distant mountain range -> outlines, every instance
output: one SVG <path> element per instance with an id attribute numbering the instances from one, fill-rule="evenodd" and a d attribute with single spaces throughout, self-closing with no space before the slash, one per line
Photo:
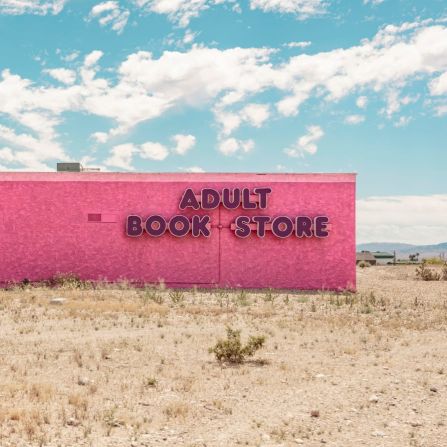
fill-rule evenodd
<path id="1" fill-rule="evenodd" d="M 362 251 L 362 250 L 374 252 L 375 251 L 383 251 L 393 253 L 395 250 L 397 258 L 407 258 L 411 254 L 419 253 L 419 258 L 438 257 L 443 253 L 447 260 L 447 242 L 443 242 L 435 245 L 416 245 L 400 243 L 366 243 L 357 245 L 357 251 Z"/>

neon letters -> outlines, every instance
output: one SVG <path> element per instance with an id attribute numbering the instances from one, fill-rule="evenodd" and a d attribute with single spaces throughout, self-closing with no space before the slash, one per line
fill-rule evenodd
<path id="1" fill-rule="evenodd" d="M 238 238 L 246 238 L 255 233 L 257 237 L 264 238 L 269 231 L 273 236 L 281 239 L 290 237 L 305 238 L 325 238 L 329 236 L 329 218 L 325 216 L 299 216 L 293 217 L 281 216 L 254 215 L 239 215 L 229 227 Z M 244 210 L 263 210 L 267 208 L 269 194 L 273 191 L 269 187 L 256 187 L 252 191 L 248 188 L 224 188 L 220 191 L 213 188 L 204 188 L 197 194 L 191 188 L 185 189 L 179 204 L 179 210 L 216 210 L 220 205 L 229 210 L 234 210 L 240 207 Z M 130 237 L 139 237 L 145 233 L 152 237 L 160 237 L 167 233 L 179 238 L 190 234 L 194 237 L 209 237 L 211 233 L 211 219 L 209 215 L 194 215 L 190 217 L 180 214 L 167 219 L 160 215 L 154 214 L 144 219 L 138 215 L 128 215 L 126 222 L 126 234 Z"/>

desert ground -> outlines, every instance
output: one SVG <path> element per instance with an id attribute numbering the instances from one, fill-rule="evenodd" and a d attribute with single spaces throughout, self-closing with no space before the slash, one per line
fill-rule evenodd
<path id="1" fill-rule="evenodd" d="M 358 268 L 358 292 L 354 294 L 256 291 L 194 290 L 175 292 L 164 287 L 137 289 L 124 284 L 99 286 L 95 289 L 68 282 L 58 288 L 26 286 L 0 291 L 0 446 L 300 446 L 410 446 L 447 447 L 447 281 L 426 282 L 415 280 L 414 265 Z M 243 342 L 251 335 L 266 337 L 265 346 L 241 364 L 219 363 L 209 350 L 219 338 L 225 338 L 227 326 L 240 330 Z"/>

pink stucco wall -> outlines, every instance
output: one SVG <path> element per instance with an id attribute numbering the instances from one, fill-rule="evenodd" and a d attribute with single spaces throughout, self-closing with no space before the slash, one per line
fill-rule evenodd
<path id="1" fill-rule="evenodd" d="M 123 279 L 147 282 L 162 280 L 173 286 L 223 286 L 257 288 L 271 287 L 297 289 L 342 289 L 355 287 L 355 174 L 145 174 L 123 173 L 0 173 L 0 282 L 47 279 L 58 273 L 74 273 L 85 279 L 119 280 Z M 253 234 L 245 239 L 237 238 L 229 226 L 240 214 L 273 216 L 324 215 L 330 218 L 331 230 L 327 238 L 275 238 L 270 232 L 262 239 Z M 180 211 L 177 206 L 184 191 L 189 186 L 199 193 L 202 188 L 253 187 L 271 186 L 267 210 L 228 210 L 221 206 L 213 211 Z M 146 217 L 151 214 L 160 214 L 168 218 L 176 214 L 209 214 L 213 224 L 210 238 L 177 237 L 167 234 L 156 239 L 146 235 L 136 238 L 126 237 L 125 222 L 129 213 Z M 88 222 L 88 214 L 101 214 L 103 222 Z"/>

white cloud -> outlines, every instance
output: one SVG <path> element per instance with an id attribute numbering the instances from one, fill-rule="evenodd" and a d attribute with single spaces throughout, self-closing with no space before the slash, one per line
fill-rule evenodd
<path id="1" fill-rule="evenodd" d="M 183 168 L 179 168 L 180 170 L 184 172 L 195 173 L 204 173 L 205 171 L 204 169 L 198 166 L 190 166 L 192 167 Z"/>
<path id="2" fill-rule="evenodd" d="M 17 150 L 13 152 L 13 156 L 12 160 L 6 162 L 6 166 L 2 166 L 2 170 L 15 171 L 34 171 L 43 172 L 54 171 L 54 168 L 52 168 L 38 159 L 33 152 L 27 151 L 17 151 Z"/>
<path id="3" fill-rule="evenodd" d="M 108 134 L 105 132 L 95 132 L 90 136 L 98 143 L 103 144 L 107 142 L 109 138 Z"/>
<path id="4" fill-rule="evenodd" d="M 361 45 L 310 55 L 300 55 L 292 57 L 282 70 L 296 81 L 291 88 L 293 93 L 278 102 L 278 110 L 285 115 L 296 114 L 300 105 L 318 88 L 327 92 L 326 100 L 336 101 L 356 91 L 368 87 L 377 92 L 384 90 L 396 91 L 423 74 L 428 75 L 438 71 L 444 71 L 447 66 L 447 28 L 440 25 L 427 26 L 423 23 L 407 23 L 398 27 L 388 26 L 380 30 L 372 40 L 363 40 Z"/>
<path id="5" fill-rule="evenodd" d="M 6 165 L 2 166 L 2 170 L 14 170 L 37 171 L 50 171 L 51 169 L 48 165 L 39 160 L 40 157 L 36 156 L 36 152 L 31 149 L 27 148 L 23 150 L 14 150 L 9 147 L 3 147 L 0 151 L 0 161 Z M 5 130 L 3 127 L 0 131 L 0 139 L 5 136 Z M 10 143 L 15 144 L 14 139 L 5 139 Z M 20 139 L 19 135 L 14 137 Z"/>
<path id="6" fill-rule="evenodd" d="M 138 148 L 134 145 L 129 143 L 118 145 L 112 148 L 110 157 L 105 160 L 105 165 L 120 168 L 126 170 L 134 170 L 132 163 L 134 154 L 138 152 Z"/>
<path id="7" fill-rule="evenodd" d="M 49 75 L 60 82 L 61 82 L 67 85 L 71 85 L 75 82 L 76 78 L 76 72 L 73 70 L 68 69 L 64 68 L 57 68 L 53 69 L 47 69 L 43 71 L 49 74 Z"/>
<path id="8" fill-rule="evenodd" d="M 128 10 L 124 8 L 120 7 L 118 1 L 105 1 L 96 5 L 92 8 L 88 17 L 89 20 L 98 19 L 99 24 L 102 26 L 111 26 L 111 29 L 115 31 L 119 34 L 123 31 L 127 23 L 130 14 Z"/>
<path id="9" fill-rule="evenodd" d="M 182 41 L 183 44 L 186 45 L 192 44 L 195 39 L 197 35 L 198 34 L 191 31 L 192 30 L 187 30 L 185 33 L 183 38 Z"/>
<path id="10" fill-rule="evenodd" d="M 106 76 L 99 75 L 99 61 L 103 53 L 97 50 L 85 56 L 84 64 L 78 68 L 76 80 L 72 85 L 53 86 L 40 84 L 3 70 L 0 79 L 0 101 L 3 117 L 29 129 L 31 136 L 41 143 L 33 149 L 39 160 L 45 162 L 48 156 L 44 145 L 48 143 L 59 148 L 56 128 L 62 121 L 64 112 L 78 112 L 111 119 L 113 128 L 99 136 L 101 142 L 119 135 L 123 135 L 140 123 L 157 118 L 175 108 L 212 108 L 219 126 L 218 138 L 225 152 L 243 152 L 242 145 L 224 141 L 242 124 L 263 125 L 270 113 L 268 105 L 260 105 L 265 109 L 245 108 L 256 103 L 256 95 L 272 89 L 279 98 L 275 108 L 282 114 L 288 116 L 297 114 L 301 105 L 310 98 L 334 103 L 347 95 L 371 92 L 386 99 L 385 114 L 391 118 L 404 105 L 414 102 L 418 98 L 403 94 L 404 88 L 416 80 L 430 82 L 430 93 L 434 95 L 444 90 L 444 74 L 447 70 L 447 27 L 432 20 L 384 27 L 370 40 L 364 40 L 357 46 L 307 55 L 303 54 L 277 61 L 271 57 L 275 50 L 263 48 L 232 48 L 223 50 L 194 45 L 186 51 L 165 51 L 158 57 L 143 51 L 131 54 L 113 71 L 105 67 Z M 444 114 L 445 104 L 438 104 L 436 113 Z M 291 154 L 304 151 L 299 144 Z M 5 142 L 15 150 L 20 146 Z M 305 146 L 312 151 L 314 146 Z"/>
<path id="11" fill-rule="evenodd" d="M 356 103 L 357 107 L 361 109 L 365 109 L 368 103 L 368 98 L 365 96 L 361 96 L 357 98 Z"/>
<path id="12" fill-rule="evenodd" d="M 353 114 L 355 115 L 350 115 L 345 118 L 345 122 L 346 124 L 355 125 L 359 124 L 365 121 L 365 117 L 363 115 Z"/>
<path id="13" fill-rule="evenodd" d="M 229 5 L 234 12 L 241 13 L 240 4 L 235 0 L 133 0 L 135 5 L 148 11 L 159 14 L 166 15 L 170 21 L 181 27 L 187 27 L 192 19 L 197 17 L 204 11 L 212 7 L 219 5 Z M 264 12 L 272 12 L 295 15 L 298 19 L 303 20 L 310 17 L 321 15 L 325 13 L 327 4 L 326 0 L 250 0 L 250 8 L 262 10 Z"/>
<path id="14" fill-rule="evenodd" d="M 84 60 L 84 66 L 87 67 L 91 67 L 97 63 L 102 57 L 103 56 L 103 52 L 99 50 L 95 50 L 86 55 L 86 56 Z"/>
<path id="15" fill-rule="evenodd" d="M 258 128 L 262 126 L 269 117 L 269 106 L 264 104 L 255 104 L 247 104 L 241 111 L 241 118 L 245 121 L 249 122 L 253 126 Z"/>
<path id="16" fill-rule="evenodd" d="M 120 8 L 119 7 L 118 1 L 104 1 L 92 7 L 90 14 L 93 18 L 94 17 L 98 16 L 106 12 L 114 11 Z"/>
<path id="17" fill-rule="evenodd" d="M 372 4 L 374 6 L 378 5 L 384 2 L 386 0 L 363 0 L 363 2 L 365 5 L 368 4 Z"/>
<path id="18" fill-rule="evenodd" d="M 50 170 L 49 166 L 44 162 L 51 160 L 70 160 L 70 156 L 66 155 L 60 144 L 56 141 L 58 136 L 53 129 L 54 123 L 51 118 L 34 113 L 28 113 L 20 116 L 21 123 L 28 127 L 38 129 L 44 129 L 41 131 L 37 131 L 35 136 L 29 133 L 17 133 L 15 130 L 0 124 L 0 141 L 4 142 L 10 146 L 3 153 L 3 162 L 13 165 L 20 165 L 16 167 L 26 170 L 32 170 L 45 171 Z M 47 128 L 44 128 L 46 122 Z"/>
<path id="19" fill-rule="evenodd" d="M 65 55 L 66 56 L 61 56 L 61 60 L 65 61 L 66 62 L 72 62 L 79 57 L 80 52 L 78 51 L 74 51 L 72 52 Z M 60 54 L 60 51 L 57 53 Z"/>
<path id="20" fill-rule="evenodd" d="M 217 123 L 221 126 L 220 137 L 227 137 L 230 135 L 244 123 L 246 123 L 254 127 L 259 128 L 267 121 L 270 116 L 270 105 L 254 103 L 249 103 L 238 111 L 228 111 L 220 105 L 214 108 L 214 113 Z"/>
<path id="21" fill-rule="evenodd" d="M 85 111 L 95 114 L 115 119 L 123 132 L 140 122 L 158 117 L 173 107 L 184 105 L 196 107 L 217 99 L 222 106 L 244 101 L 248 97 L 272 88 L 283 92 L 287 95 L 277 103 L 279 111 L 285 115 L 292 115 L 298 112 L 299 105 L 315 92 L 327 92 L 326 100 L 337 100 L 359 89 L 364 89 L 368 86 L 379 91 L 398 82 L 400 89 L 406 81 L 425 73 L 430 74 L 447 66 L 447 27 L 433 26 L 416 31 L 408 38 L 401 37 L 395 29 L 381 30 L 373 41 L 365 41 L 359 46 L 310 55 L 301 55 L 290 58 L 286 63 L 272 64 L 269 58 L 273 50 L 252 48 L 236 48 L 224 50 L 196 46 L 185 52 L 166 51 L 156 60 L 149 52 L 138 52 L 130 55 L 118 68 L 118 81 L 115 86 L 105 79 L 95 79 L 92 71 L 83 72 L 85 85 L 79 85 L 79 98 Z M 86 57 L 85 66 L 89 68 L 98 62 L 103 52 L 95 51 Z M 235 121 L 228 131 L 238 127 L 236 118 L 228 117 Z M 32 90 L 29 82 L 21 89 Z M 439 42 L 437 46 L 432 45 L 433 41 Z"/>
<path id="22" fill-rule="evenodd" d="M 61 12 L 67 0 L 0 0 L 0 14 L 7 14 L 14 15 L 29 14 L 42 15 L 51 14 L 55 15 Z"/>
<path id="23" fill-rule="evenodd" d="M 240 126 L 241 122 L 241 118 L 238 114 L 225 111 L 220 108 L 216 108 L 215 112 L 215 116 L 216 120 L 222 127 L 221 131 L 221 135 L 226 136 L 230 135 L 234 131 Z"/>
<path id="24" fill-rule="evenodd" d="M 436 96 L 444 95 L 447 94 L 447 71 L 432 81 L 430 82 L 429 86 L 431 95 Z"/>
<path id="25" fill-rule="evenodd" d="M 357 233 L 358 243 L 375 242 L 396 242 L 422 244 L 445 242 L 447 233 L 447 195 L 433 195 L 429 196 L 399 196 L 371 197 L 357 201 Z"/>
<path id="26" fill-rule="evenodd" d="M 295 42 L 290 42 L 286 44 L 283 45 L 286 46 L 290 48 L 305 48 L 311 45 L 312 42 L 310 41 L 299 41 Z"/>
<path id="27" fill-rule="evenodd" d="M 159 143 L 155 142 L 146 142 L 140 146 L 140 156 L 143 158 L 155 160 L 159 161 L 164 160 L 168 156 L 169 152 L 167 148 L 163 145 Z"/>
<path id="28" fill-rule="evenodd" d="M 136 145 L 132 143 L 126 143 L 114 146 L 111 151 L 109 157 L 105 160 L 104 165 L 114 167 L 126 170 L 134 170 L 133 161 L 134 163 L 134 156 L 138 156 L 144 159 L 148 159 L 156 161 L 163 161 L 169 154 L 169 149 L 161 143 L 148 141 L 140 145 Z"/>
<path id="29" fill-rule="evenodd" d="M 175 143 L 175 147 L 173 149 L 174 152 L 180 155 L 184 155 L 196 144 L 196 140 L 195 136 L 191 135 L 187 135 L 177 134 L 172 137 L 172 139 Z"/>
<path id="30" fill-rule="evenodd" d="M 437 116 L 443 116 L 447 114 L 447 104 L 442 104 L 435 107 L 435 112 Z"/>
<path id="31" fill-rule="evenodd" d="M 265 12 L 275 12 L 292 14 L 296 15 L 298 19 L 305 19 L 314 16 L 324 14 L 326 11 L 326 0 L 250 0 L 250 5 L 251 9 L 260 9 Z"/>
<path id="32" fill-rule="evenodd" d="M 394 126 L 397 127 L 404 127 L 408 125 L 411 122 L 412 118 L 410 117 L 404 116 L 400 116 L 402 117 L 399 117 L 398 121 L 394 123 Z"/>
<path id="33" fill-rule="evenodd" d="M 301 136 L 293 146 L 284 150 L 287 155 L 291 157 L 303 157 L 306 153 L 312 155 L 317 152 L 318 148 L 316 143 L 324 136 L 324 132 L 320 126 L 313 125 L 307 127 L 307 134 Z"/>
<path id="34" fill-rule="evenodd" d="M 13 152 L 9 147 L 5 147 L 1 149 L 0 150 L 0 160 L 9 164 L 9 163 L 13 163 L 15 159 Z"/>
<path id="35" fill-rule="evenodd" d="M 189 25 L 191 19 L 198 17 L 202 11 L 209 8 L 210 4 L 221 3 L 217 1 L 199 0 L 134 0 L 137 6 L 142 7 L 159 14 L 167 15 L 170 21 L 177 23 L 180 27 L 185 27 Z"/>
<path id="36" fill-rule="evenodd" d="M 219 151 L 223 154 L 227 156 L 234 155 L 238 153 L 247 153 L 254 149 L 254 141 L 250 139 L 248 140 L 241 140 L 234 138 L 228 138 L 220 141 L 219 146 Z"/>
<path id="37" fill-rule="evenodd" d="M 388 118 L 391 118 L 396 112 L 400 111 L 402 105 L 407 105 L 415 102 L 419 99 L 419 95 L 413 96 L 407 95 L 402 97 L 399 95 L 399 91 L 395 89 L 391 89 L 386 95 L 386 107 L 381 110 L 381 114 L 382 113 L 386 114 Z"/>

